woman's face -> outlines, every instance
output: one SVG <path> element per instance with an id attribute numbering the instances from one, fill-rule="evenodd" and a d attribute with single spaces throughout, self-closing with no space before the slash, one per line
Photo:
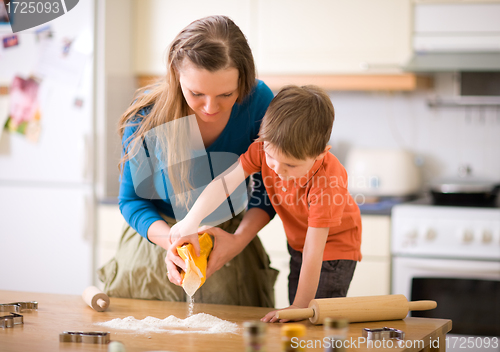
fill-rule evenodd
<path id="1" fill-rule="evenodd" d="M 188 105 L 198 118 L 207 123 L 220 121 L 222 119 L 227 120 L 231 114 L 231 110 L 238 97 L 238 83 L 239 73 L 236 68 L 229 68 L 213 72 L 203 69 L 197 67 L 188 60 L 184 60 L 182 67 L 179 71 L 180 81 L 180 85 L 185 99 Z"/>

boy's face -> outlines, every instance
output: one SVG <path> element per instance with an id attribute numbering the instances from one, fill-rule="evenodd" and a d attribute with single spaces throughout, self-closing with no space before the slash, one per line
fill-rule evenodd
<path id="1" fill-rule="evenodd" d="M 264 149 L 266 157 L 266 164 L 283 180 L 290 180 L 297 179 L 307 174 L 308 172 L 313 166 L 317 158 L 308 158 L 304 160 L 301 160 L 285 156 L 270 144 L 268 142 L 264 142 Z"/>

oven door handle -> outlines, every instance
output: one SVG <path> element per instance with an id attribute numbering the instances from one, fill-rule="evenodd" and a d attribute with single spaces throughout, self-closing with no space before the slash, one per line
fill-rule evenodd
<path id="1" fill-rule="evenodd" d="M 500 275 L 500 262 L 495 268 L 490 265 L 486 265 L 481 268 L 459 267 L 450 265 L 450 266 L 440 264 L 439 267 L 433 265 L 417 264 L 410 264 L 406 263 L 405 267 L 406 266 L 413 269 L 425 270 L 434 271 L 456 273 L 465 274 L 463 273 L 470 274 L 476 274 L 480 275 L 489 274 L 493 274 Z"/>

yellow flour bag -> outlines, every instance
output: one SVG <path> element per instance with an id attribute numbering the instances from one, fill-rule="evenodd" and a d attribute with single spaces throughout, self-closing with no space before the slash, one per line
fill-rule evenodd
<path id="1" fill-rule="evenodd" d="M 204 233 L 203 235 L 199 235 L 200 251 L 200 255 L 198 258 L 191 243 L 177 248 L 178 253 L 181 258 L 185 260 L 186 266 L 186 272 L 182 272 L 181 275 L 183 280 L 181 285 L 189 296 L 193 296 L 197 289 L 202 286 L 206 279 L 207 259 L 213 247 L 212 239 L 208 233 Z"/>

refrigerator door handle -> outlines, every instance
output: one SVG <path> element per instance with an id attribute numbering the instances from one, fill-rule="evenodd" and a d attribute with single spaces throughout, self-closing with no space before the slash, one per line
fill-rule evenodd
<path id="1" fill-rule="evenodd" d="M 92 242 L 94 238 L 93 234 L 94 232 L 94 227 L 93 198 L 92 194 L 87 194 L 84 198 L 84 219 L 83 217 L 84 224 L 82 234 L 83 239 L 88 242 Z"/>
<path id="2" fill-rule="evenodd" d="M 83 138 L 82 156 L 83 164 L 82 172 L 82 176 L 85 181 L 92 181 L 93 161 L 93 153 L 94 153 L 92 140 L 90 135 L 85 134 Z"/>

